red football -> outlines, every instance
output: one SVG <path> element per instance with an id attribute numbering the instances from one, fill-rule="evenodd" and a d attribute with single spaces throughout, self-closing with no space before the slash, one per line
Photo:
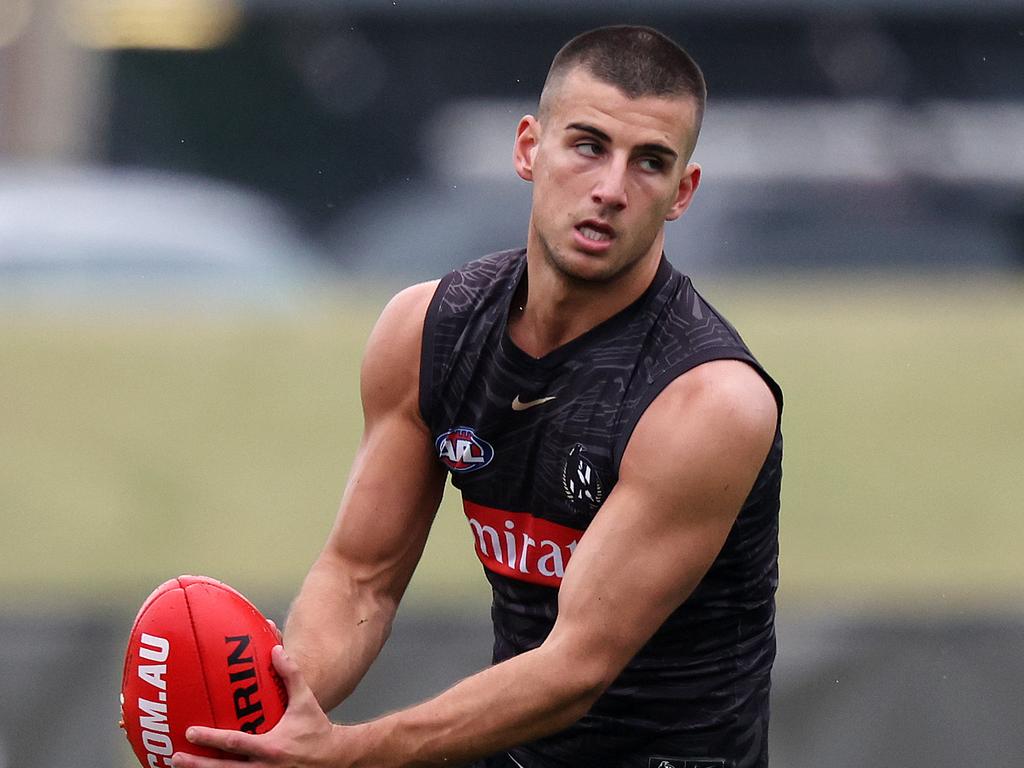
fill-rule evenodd
<path id="1" fill-rule="evenodd" d="M 177 751 L 224 758 L 223 753 L 189 744 L 183 735 L 191 724 L 261 733 L 271 729 L 281 718 L 288 702 L 284 686 L 272 666 L 271 650 L 280 640 L 259 611 L 237 591 L 216 580 L 200 576 L 182 576 L 160 585 L 144 602 L 133 624 L 126 655 L 121 692 L 122 725 L 137 757 L 145 768 L 165 768 L 171 765 L 171 755 Z"/>

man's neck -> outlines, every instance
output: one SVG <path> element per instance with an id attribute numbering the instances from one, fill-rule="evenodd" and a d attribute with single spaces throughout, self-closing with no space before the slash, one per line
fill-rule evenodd
<path id="1" fill-rule="evenodd" d="M 514 300 L 509 322 L 509 333 L 517 346 L 532 357 L 540 358 L 578 337 L 617 314 L 637 300 L 651 284 L 657 272 L 661 257 L 659 248 L 657 254 L 644 257 L 625 272 L 606 282 L 590 282 L 574 279 L 560 272 L 547 262 L 543 254 L 528 251 L 526 280 Z"/>

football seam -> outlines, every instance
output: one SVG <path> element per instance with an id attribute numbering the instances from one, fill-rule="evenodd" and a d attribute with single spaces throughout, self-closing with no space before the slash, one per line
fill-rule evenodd
<path id="1" fill-rule="evenodd" d="M 203 653 L 199 647 L 199 643 L 196 624 L 194 619 L 192 607 L 187 587 L 186 585 L 180 585 L 185 598 L 185 602 L 194 641 L 196 645 L 197 656 L 203 680 L 203 688 L 207 701 L 210 718 L 213 727 L 220 727 L 216 719 L 216 715 L 212 699 L 210 695 L 209 684 Z"/>

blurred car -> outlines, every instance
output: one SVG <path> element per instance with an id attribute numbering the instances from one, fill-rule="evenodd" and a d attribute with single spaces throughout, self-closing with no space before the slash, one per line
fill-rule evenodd
<path id="1" fill-rule="evenodd" d="M 126 301 L 165 304 L 200 302 L 212 304 L 283 301 L 300 288 L 316 265 L 324 263 L 316 246 L 295 228 L 281 207 L 255 193 L 200 177 L 143 170 L 120 170 L 74 167 L 0 167 L 0 301 L 67 302 Z"/>

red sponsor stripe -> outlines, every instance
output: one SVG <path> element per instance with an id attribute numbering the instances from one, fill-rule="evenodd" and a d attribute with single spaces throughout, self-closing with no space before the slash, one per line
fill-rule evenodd
<path id="1" fill-rule="evenodd" d="M 464 512 L 469 522 L 477 555 L 484 567 L 493 572 L 514 579 L 557 588 L 583 531 L 547 521 L 524 512 L 512 512 L 478 504 L 463 498 Z"/>

